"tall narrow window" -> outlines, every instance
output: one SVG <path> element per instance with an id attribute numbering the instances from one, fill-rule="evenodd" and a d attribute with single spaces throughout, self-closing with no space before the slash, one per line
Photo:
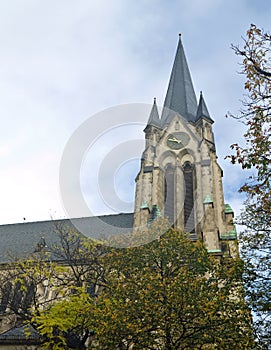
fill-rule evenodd
<path id="1" fill-rule="evenodd" d="M 4 313 L 5 312 L 9 302 L 10 293 L 12 286 L 10 282 L 8 282 L 4 284 L 5 285 L 1 287 L 1 298 L 0 309 L 0 313 Z"/>
<path id="2" fill-rule="evenodd" d="M 165 171 L 165 192 L 164 190 L 165 196 L 164 200 L 165 204 L 164 211 L 164 215 L 170 222 L 173 226 L 175 220 L 174 216 L 175 198 L 175 170 L 171 164 L 168 164 Z"/>
<path id="3" fill-rule="evenodd" d="M 20 309 L 22 305 L 23 295 L 22 285 L 21 282 L 16 282 L 13 289 L 13 295 L 10 304 L 11 309 L 16 313 Z"/>
<path id="4" fill-rule="evenodd" d="M 190 163 L 186 163 L 184 166 L 183 170 L 184 174 L 185 196 L 184 203 L 184 221 L 185 231 L 188 232 L 193 233 L 195 232 L 194 213 L 194 198 L 193 173 L 193 169 Z"/>
<path id="5" fill-rule="evenodd" d="M 34 283 L 29 283 L 29 285 L 27 287 L 26 293 L 22 305 L 24 310 L 27 311 L 32 304 L 32 303 L 34 299 L 35 286 Z"/>

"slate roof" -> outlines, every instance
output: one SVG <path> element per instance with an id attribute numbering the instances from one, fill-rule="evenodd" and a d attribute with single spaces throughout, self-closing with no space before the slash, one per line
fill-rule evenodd
<path id="1" fill-rule="evenodd" d="M 94 238 L 104 238 L 108 235 L 115 234 L 123 234 L 132 231 L 133 223 L 133 213 L 122 213 L 120 214 L 78 218 L 70 220 L 66 219 L 54 221 L 46 221 L 1 225 L 0 226 L 0 263 L 8 262 L 12 257 L 21 258 L 35 252 L 38 246 L 41 242 L 45 242 L 47 245 L 58 244 L 58 237 L 55 224 L 57 222 L 74 228 L 73 222 L 77 228 L 80 228 L 80 232 L 89 237 Z"/>
<path id="2" fill-rule="evenodd" d="M 31 326 L 29 327 L 22 326 L 20 327 L 16 327 L 12 328 L 5 332 L 1 334 L 0 335 L 0 344 L 25 344 L 23 345 L 32 344 L 38 344 L 41 339 L 41 337 L 37 331 Z"/>
<path id="3" fill-rule="evenodd" d="M 203 117 L 209 120 L 213 123 L 213 120 L 211 118 L 206 105 L 202 92 L 200 94 L 200 98 L 198 107 L 197 112 L 197 120 Z"/>
<path id="4" fill-rule="evenodd" d="M 184 50 L 181 39 L 181 35 L 179 35 L 179 41 L 171 75 L 167 92 L 164 104 L 164 108 L 162 114 L 162 124 L 163 126 L 170 123 L 172 116 L 173 115 L 169 113 L 168 109 L 178 113 L 188 121 L 194 122 L 196 120 L 197 106 L 197 101 L 190 73 L 185 55 Z"/>
<path id="5" fill-rule="evenodd" d="M 161 124 L 160 120 L 157 106 L 156 102 L 156 98 L 154 98 L 153 106 L 152 107 L 148 121 L 146 129 L 149 126 L 153 126 L 160 127 L 161 125 Z"/>

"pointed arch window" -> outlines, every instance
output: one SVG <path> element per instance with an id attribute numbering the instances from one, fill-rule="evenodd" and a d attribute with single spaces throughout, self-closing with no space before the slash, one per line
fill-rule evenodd
<path id="1" fill-rule="evenodd" d="M 164 204 L 165 202 L 164 210 L 164 215 L 170 222 L 173 225 L 175 221 L 174 209 L 175 207 L 175 167 L 171 164 L 166 165 L 165 174 L 164 195 Z"/>
<path id="2" fill-rule="evenodd" d="M 194 183 L 193 166 L 188 162 L 186 163 L 185 163 L 183 168 L 184 180 L 185 191 L 184 208 L 184 220 L 185 232 L 195 233 L 194 207 Z"/>
<path id="3" fill-rule="evenodd" d="M 12 286 L 10 282 L 6 282 L 1 288 L 1 296 L 0 309 L 0 313 L 4 313 L 5 312 L 9 302 L 10 296 L 10 292 L 12 288 Z"/>

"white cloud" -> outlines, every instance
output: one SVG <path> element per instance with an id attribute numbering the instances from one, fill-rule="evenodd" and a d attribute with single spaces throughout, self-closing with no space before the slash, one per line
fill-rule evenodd
<path id="1" fill-rule="evenodd" d="M 49 219 L 52 212 L 54 216 L 64 216 L 58 192 L 58 167 L 65 144 L 74 130 L 89 116 L 109 106 L 134 102 L 151 103 L 154 95 L 162 105 L 175 52 L 179 32 L 183 32 L 183 41 L 197 93 L 202 89 L 206 101 L 215 123 L 215 135 L 220 162 L 224 168 L 226 196 L 234 199 L 234 188 L 239 187 L 241 171 L 234 167 L 229 167 L 223 159 L 229 152 L 229 145 L 239 140 L 243 131 L 239 124 L 223 117 L 229 110 L 236 113 L 240 106 L 239 100 L 242 96 L 242 77 L 236 75 L 239 67 L 229 44 L 241 42 L 241 37 L 252 22 L 268 30 L 271 4 L 263 0 L 255 2 L 244 0 L 227 2 L 220 0 L 192 1 L 140 0 L 135 2 L 121 0 L 111 1 L 63 0 L 57 1 L 25 0 L 0 2 L 0 31 L 1 53 L 0 59 L 1 171 L 1 190 L 0 223 L 16 222 L 25 217 L 29 220 Z M 95 197 L 92 201 L 100 208 L 99 198 Z"/>

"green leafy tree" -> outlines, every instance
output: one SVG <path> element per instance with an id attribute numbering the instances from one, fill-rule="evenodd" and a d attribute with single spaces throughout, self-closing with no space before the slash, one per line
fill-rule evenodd
<path id="1" fill-rule="evenodd" d="M 250 330 L 250 315 L 244 303 L 241 280 L 242 262 L 237 259 L 219 260 L 210 256 L 200 242 L 194 243 L 185 235 L 171 229 L 160 238 L 153 232 L 160 232 L 158 224 L 158 229 L 153 228 L 144 232 L 144 241 L 148 235 L 157 238 L 146 244 L 123 249 L 113 248 L 104 256 L 105 284 L 96 297 L 90 297 L 84 288 L 78 288 L 66 299 L 52 304 L 47 310 L 43 310 L 35 319 L 39 331 L 47 338 L 46 349 L 69 349 L 66 335 L 71 329 L 84 330 L 84 335 L 88 337 L 85 343 L 91 349 L 163 349 L 167 350 L 184 349 L 252 349 L 253 343 Z M 142 238 L 142 233 L 137 232 L 134 237 Z"/>
<path id="2" fill-rule="evenodd" d="M 246 131 L 244 135 L 244 147 L 237 144 L 231 145 L 235 152 L 231 157 L 232 163 L 240 163 L 243 169 L 251 169 L 252 174 L 239 190 L 247 194 L 247 200 L 239 221 L 246 226 L 240 237 L 242 250 L 242 255 L 245 262 L 245 272 L 244 277 L 246 284 L 247 296 L 253 311 L 256 316 L 254 322 L 259 348 L 269 349 L 271 345 L 270 329 L 271 325 L 271 279 L 270 274 L 271 262 L 270 258 L 271 254 L 271 189 L 270 185 L 271 171 L 271 35 L 252 24 L 247 32 L 247 36 L 244 40 L 244 47 L 232 46 L 236 54 L 242 57 L 242 72 L 246 77 L 245 85 L 246 95 L 243 101 L 243 107 L 239 117 L 246 126 Z"/>
<path id="3" fill-rule="evenodd" d="M 40 243 L 34 253 L 24 259 L 20 259 L 12 258 L 12 262 L 6 265 L 0 276 L 0 286 L 1 312 L 5 312 L 6 316 L 10 315 L 14 325 L 18 325 L 27 324 L 37 330 L 38 326 L 36 320 L 44 310 L 48 310 L 53 305 L 58 305 L 60 312 L 57 318 L 61 318 L 64 308 L 62 304 L 63 300 L 68 300 L 78 295 L 78 291 L 84 290 L 84 296 L 94 297 L 100 286 L 105 283 L 104 276 L 104 270 L 100 262 L 107 249 L 107 247 L 87 239 L 79 233 L 75 232 L 74 228 L 55 222 L 55 229 L 57 241 L 54 245 L 47 245 L 45 241 Z M 89 334 L 88 329 L 85 329 L 83 321 L 78 328 L 76 322 L 68 324 L 70 325 L 65 332 L 58 332 L 54 328 L 54 339 L 65 338 L 65 344 L 71 348 L 85 349 L 84 344 Z M 53 338 L 47 339 L 47 335 L 42 332 L 43 338 L 44 348 L 47 349 L 47 345 Z M 68 305 L 69 312 L 65 309 L 66 314 L 72 313 L 73 302 Z M 52 319 L 55 319 L 55 313 Z"/>
<path id="4" fill-rule="evenodd" d="M 243 169 L 254 169 L 253 174 L 240 189 L 245 192 L 252 198 L 256 198 L 257 210 L 270 213 L 270 204 L 271 194 L 270 189 L 271 161 L 271 150 L 270 146 L 271 136 L 271 38 L 270 34 L 264 32 L 252 24 L 250 28 L 247 32 L 247 38 L 243 40 L 245 43 L 242 49 L 234 45 L 235 53 L 243 58 L 242 69 L 242 73 L 246 75 L 245 88 L 247 94 L 244 99 L 240 117 L 247 127 L 244 137 L 246 146 L 242 147 L 237 144 L 230 146 L 236 150 L 236 154 L 231 156 L 233 163 L 240 163 Z"/>
<path id="5" fill-rule="evenodd" d="M 250 319 L 248 311 L 244 304 L 240 279 L 242 264 L 239 260 L 232 260 L 220 261 L 210 256 L 200 242 L 194 243 L 186 236 L 177 231 L 171 229 L 160 238 L 148 244 L 123 250 L 116 250 L 106 257 L 109 266 L 107 287 L 98 299 L 98 320 L 100 324 L 97 330 L 97 334 L 101 349 L 129 349 L 132 345 L 134 349 L 166 349 L 164 350 L 214 348 L 223 349 L 250 349 L 252 345 L 249 328 Z"/>
<path id="6" fill-rule="evenodd" d="M 34 254 L 23 260 L 17 259 L 5 266 L 0 275 L 1 312 L 14 316 L 14 324 L 20 324 L 31 320 L 33 312 L 37 312 L 41 307 L 45 307 L 47 302 L 50 302 L 50 298 L 48 298 L 49 286 L 54 283 L 55 276 L 58 276 L 63 269 L 55 263 L 48 261 L 49 255 L 44 252 L 39 252 L 38 254 Z M 54 298 L 58 298 L 58 293 L 54 293 Z"/>
<path id="7" fill-rule="evenodd" d="M 82 288 L 73 289 L 73 294 L 71 294 L 64 299 L 58 301 L 54 300 L 46 309 L 41 312 L 37 313 L 33 316 L 32 321 L 43 338 L 43 342 L 40 347 L 42 349 L 50 349 L 54 350 L 67 349 L 76 349 L 81 350 L 86 349 L 86 343 L 91 347 L 91 340 L 94 334 L 92 326 L 95 327 L 94 320 L 94 305 L 93 298 Z"/>

